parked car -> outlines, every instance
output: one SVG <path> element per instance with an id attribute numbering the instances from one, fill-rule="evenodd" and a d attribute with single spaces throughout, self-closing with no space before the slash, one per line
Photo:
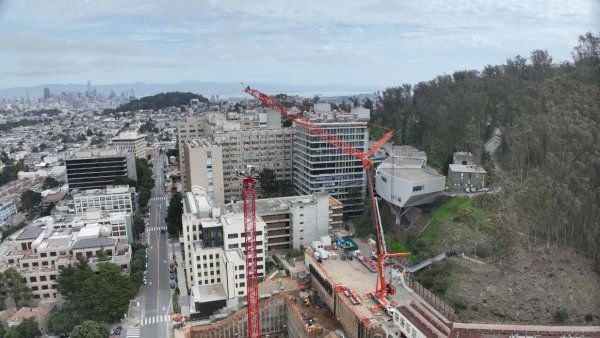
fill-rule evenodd
<path id="1" fill-rule="evenodd" d="M 110 332 L 110 335 L 120 335 L 122 332 L 122 327 L 118 326 L 119 327 L 112 328 Z"/>
<path id="2" fill-rule="evenodd" d="M 173 289 L 173 291 L 176 287 L 176 286 L 175 282 L 171 282 L 170 285 L 171 289 Z"/>
<path id="3" fill-rule="evenodd" d="M 172 274 L 171 272 L 170 277 L 171 280 L 175 280 L 176 276 L 173 272 Z"/>

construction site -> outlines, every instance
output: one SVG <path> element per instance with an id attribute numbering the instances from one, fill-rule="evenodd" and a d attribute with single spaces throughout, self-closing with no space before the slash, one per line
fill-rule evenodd
<path id="1" fill-rule="evenodd" d="M 419 264 L 411 268 L 407 260 L 409 252 L 392 253 L 387 251 L 375 188 L 373 156 L 391 137 L 394 131 L 389 130 L 367 150 L 356 148 L 317 123 L 312 122 L 283 105 L 280 101 L 248 86 L 245 91 L 266 106 L 280 113 L 283 118 L 301 127 L 320 141 L 318 148 L 330 148 L 361 163 L 366 177 L 367 201 L 366 207 L 371 209 L 374 236 L 365 242 L 355 240 L 355 236 L 339 229 L 303 248 L 301 257 L 292 258 L 275 255 L 279 264 L 276 271 L 258 281 L 258 254 L 263 252 L 257 249 L 257 222 L 262 220 L 256 214 L 255 183 L 251 166 L 241 174 L 243 182 L 244 242 L 246 299 L 239 308 L 226 307 L 207 317 L 185 318 L 174 326 L 175 337 L 188 338 L 213 337 L 291 337 L 295 338 L 314 337 L 349 337 L 353 338 L 400 337 L 420 338 L 437 337 L 600 337 L 600 327 L 504 325 L 500 324 L 477 324 L 456 322 L 454 310 L 415 280 L 412 273 Z M 456 253 L 447 251 L 432 260 L 444 260 Z M 418 187 L 412 191 L 423 191 L 422 186 Z"/>

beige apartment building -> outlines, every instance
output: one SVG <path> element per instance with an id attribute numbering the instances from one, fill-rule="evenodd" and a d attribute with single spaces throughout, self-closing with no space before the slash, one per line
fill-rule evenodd
<path id="1" fill-rule="evenodd" d="M 185 167 L 182 167 L 182 176 L 184 171 L 188 185 L 185 187 L 187 191 L 191 191 L 193 186 L 200 186 L 206 188 L 210 198 L 220 206 L 224 206 L 225 196 L 224 198 L 223 165 L 223 157 L 221 145 L 209 139 L 194 139 L 185 140 L 184 154 L 187 160 Z"/>
<path id="2" fill-rule="evenodd" d="M 213 139 L 190 139 L 184 142 L 184 152 L 186 159 L 185 168 L 181 171 L 186 173 L 187 182 L 186 189 L 190 190 L 192 186 L 201 186 L 206 188 L 220 206 L 227 202 L 242 200 L 242 190 L 240 172 L 245 171 L 247 165 L 255 166 L 257 172 L 265 168 L 273 169 L 277 180 L 287 181 L 291 183 L 293 154 L 292 149 L 293 129 L 289 128 L 270 129 L 264 128 L 256 128 L 254 129 L 229 131 L 225 132 L 221 131 L 215 133 Z M 261 195 L 259 190 L 257 195 Z"/>
<path id="3" fill-rule="evenodd" d="M 187 156 L 185 153 L 185 141 L 194 138 L 204 138 L 206 134 L 205 129 L 207 126 L 207 114 L 202 116 L 187 117 L 182 121 L 177 124 L 177 136 L 178 140 L 181 171 L 181 177 L 183 186 L 187 189 L 191 187 L 188 183 L 188 176 L 184 169 L 187 165 Z"/>

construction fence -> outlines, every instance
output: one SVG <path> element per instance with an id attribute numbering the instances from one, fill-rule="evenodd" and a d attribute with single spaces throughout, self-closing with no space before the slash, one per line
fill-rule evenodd
<path id="1" fill-rule="evenodd" d="M 440 299 L 433 293 L 423 286 L 418 282 L 412 279 L 408 284 L 410 288 L 422 298 L 431 306 L 445 317 L 448 321 L 453 322 L 455 319 L 455 314 L 454 310 L 448 305 Z"/>

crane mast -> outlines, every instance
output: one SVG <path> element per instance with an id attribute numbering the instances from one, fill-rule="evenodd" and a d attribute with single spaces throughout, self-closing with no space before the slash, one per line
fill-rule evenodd
<path id="1" fill-rule="evenodd" d="M 256 225 L 255 202 L 255 180 L 252 174 L 251 168 L 242 176 L 243 184 L 244 220 L 245 242 L 246 284 L 247 292 L 248 338 L 258 338 L 260 335 L 260 316 L 259 305 L 258 282 L 258 274 L 257 267 L 258 260 L 256 240 Z"/>
<path id="2" fill-rule="evenodd" d="M 392 284 L 386 281 L 384 270 L 384 260 L 387 258 L 398 257 L 407 257 L 411 253 L 395 253 L 389 254 L 386 252 L 383 234 L 383 228 L 380 221 L 379 211 L 377 201 L 375 195 L 373 181 L 373 164 L 371 159 L 372 155 L 388 141 L 392 136 L 395 130 L 388 130 L 366 153 L 352 146 L 346 142 L 331 134 L 323 127 L 306 119 L 302 115 L 292 111 L 284 105 L 279 100 L 250 87 L 246 87 L 244 91 L 257 99 L 266 106 L 279 112 L 284 118 L 297 124 L 303 127 L 321 140 L 338 149 L 343 153 L 350 155 L 360 160 L 366 176 L 370 202 L 374 234 L 376 239 L 376 253 L 378 276 L 377 281 L 373 295 L 378 301 L 381 306 L 387 304 L 386 295 L 394 294 L 395 290 Z"/>

